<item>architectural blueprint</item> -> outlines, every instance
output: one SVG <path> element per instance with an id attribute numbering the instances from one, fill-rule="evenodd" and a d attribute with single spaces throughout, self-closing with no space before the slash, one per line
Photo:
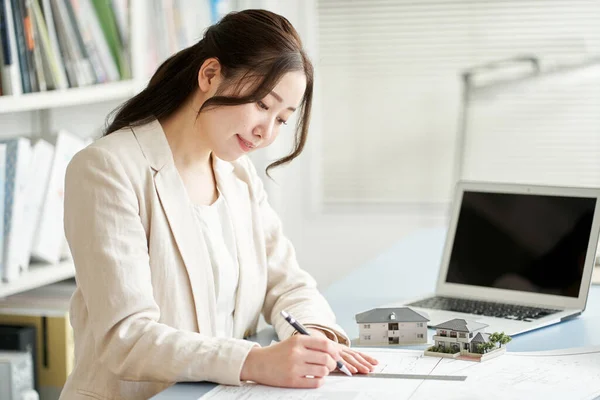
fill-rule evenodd
<path id="1" fill-rule="evenodd" d="M 328 376 L 324 385 L 317 389 L 289 389 L 275 388 L 249 383 L 240 387 L 218 386 L 201 399 L 223 398 L 246 400 L 262 399 L 271 400 L 366 400 L 386 398 L 420 400 L 436 398 L 451 399 L 546 399 L 594 399 L 600 396 L 600 347 L 554 351 L 519 353 L 508 352 L 503 356 L 481 363 L 433 357 L 424 357 L 422 351 L 410 350 L 364 348 L 359 350 L 377 358 L 380 362 L 374 372 L 391 374 L 446 375 L 463 375 L 468 377 L 463 381 L 370 378 L 366 377 L 346 377 L 336 373 Z"/>

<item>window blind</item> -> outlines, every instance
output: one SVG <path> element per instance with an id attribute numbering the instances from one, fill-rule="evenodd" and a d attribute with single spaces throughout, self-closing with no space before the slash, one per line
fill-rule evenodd
<path id="1" fill-rule="evenodd" d="M 473 88 L 469 93 L 471 97 L 465 110 L 467 114 L 462 144 L 463 152 L 461 174 L 464 179 L 539 184 L 600 187 L 600 58 L 588 63 L 583 62 L 551 72 L 515 77 L 499 84 L 489 84 Z"/>
<path id="2" fill-rule="evenodd" d="M 464 145 L 460 162 L 462 178 L 543 182 L 599 185 L 600 133 L 598 86 L 585 80 L 568 83 L 578 71 L 565 75 L 565 85 L 560 86 L 561 76 L 526 84 L 529 90 L 512 90 L 512 86 L 496 86 L 494 94 L 479 92 L 470 96 L 463 142 L 458 143 L 459 121 L 463 110 L 461 73 L 470 67 L 525 54 L 555 62 L 600 53 L 600 2 L 593 0 L 476 0 L 468 1 L 446 0 L 318 0 L 318 83 L 322 102 L 321 174 L 322 202 L 326 205 L 443 204 L 449 201 L 455 178 L 457 144 Z"/>

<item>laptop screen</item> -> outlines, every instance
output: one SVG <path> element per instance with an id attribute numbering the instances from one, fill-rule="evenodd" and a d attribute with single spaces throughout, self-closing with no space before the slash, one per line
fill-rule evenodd
<path id="1" fill-rule="evenodd" d="M 464 191 L 446 278 L 448 283 L 453 283 L 573 297 L 578 298 L 596 202 L 596 198 L 478 192 Z"/>

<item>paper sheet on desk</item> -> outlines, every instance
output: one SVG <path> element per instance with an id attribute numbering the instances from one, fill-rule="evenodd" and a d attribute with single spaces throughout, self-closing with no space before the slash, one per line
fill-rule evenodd
<path id="1" fill-rule="evenodd" d="M 377 358 L 381 362 L 375 372 L 391 373 L 445 375 L 468 375 L 467 381 L 444 381 L 366 378 L 353 378 L 337 375 L 328 376 L 325 385 L 317 389 L 281 389 L 252 384 L 246 384 L 240 387 L 220 386 L 208 393 L 202 400 L 217 398 L 248 400 L 262 399 L 269 400 L 366 400 L 386 398 L 420 400 L 437 398 L 450 399 L 568 399 L 593 399 L 600 395 L 600 347 L 564 350 L 553 352 L 510 353 L 482 363 L 423 356 L 422 351 L 387 349 L 357 349 Z"/>

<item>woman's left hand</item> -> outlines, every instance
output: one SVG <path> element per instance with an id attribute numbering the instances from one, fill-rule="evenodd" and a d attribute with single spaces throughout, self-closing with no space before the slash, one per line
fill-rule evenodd
<path id="1" fill-rule="evenodd" d="M 360 373 L 365 374 L 373 371 L 378 362 L 376 359 L 366 354 L 356 351 L 349 347 L 340 343 L 336 343 L 340 352 L 342 358 L 341 361 L 345 364 L 352 374 Z M 307 328 L 311 335 L 317 335 L 327 337 L 323 332 L 315 328 Z"/>

